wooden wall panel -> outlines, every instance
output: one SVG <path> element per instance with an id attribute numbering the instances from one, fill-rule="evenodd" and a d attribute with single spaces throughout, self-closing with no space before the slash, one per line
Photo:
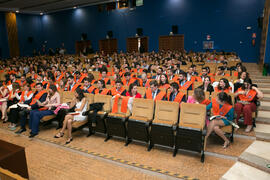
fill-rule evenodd
<path id="1" fill-rule="evenodd" d="M 16 21 L 16 14 L 14 13 L 7 13 L 5 14 L 6 22 L 6 26 L 7 30 L 8 38 L 9 45 L 10 57 L 15 57 L 20 55 L 19 48 L 18 33 Z"/>

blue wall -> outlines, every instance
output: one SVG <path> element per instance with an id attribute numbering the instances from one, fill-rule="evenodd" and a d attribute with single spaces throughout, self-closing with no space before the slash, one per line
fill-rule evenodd
<path id="1" fill-rule="evenodd" d="M 16 19 L 17 20 L 18 36 L 20 51 L 20 55 L 23 56 L 31 56 L 33 53 L 33 49 L 35 49 L 39 50 L 43 41 L 42 26 L 41 16 L 39 15 L 31 15 L 21 14 L 17 14 Z M 28 42 L 28 37 L 32 37 L 33 39 L 32 43 Z"/>
<path id="2" fill-rule="evenodd" d="M 7 58 L 9 57 L 9 52 L 8 41 L 7 36 L 8 38 L 6 29 L 5 14 L 1 12 L 0 13 L 0 47 L 1 51 L 0 54 L 0 58 Z M 2 54 L 2 57 L 1 56 Z"/>
<path id="3" fill-rule="evenodd" d="M 270 25 L 270 24 L 268 26 L 268 32 L 266 44 L 265 57 L 264 63 L 267 64 L 269 64 L 270 67 L 270 27 L 269 29 Z M 270 73 L 270 68 L 269 66 L 268 73 Z M 270 23 L 270 18 L 269 19 L 269 23 Z"/>
<path id="4" fill-rule="evenodd" d="M 69 53 L 75 53 L 75 41 L 80 39 L 82 33 L 87 33 L 88 37 L 92 42 L 94 50 L 98 50 L 98 40 L 104 39 L 108 30 L 112 30 L 115 38 L 118 38 L 118 49 L 126 51 L 126 38 L 135 35 L 137 27 L 143 28 L 144 35 L 149 36 L 149 51 L 158 50 L 158 39 L 159 35 L 167 35 L 171 30 L 171 25 L 178 25 L 180 33 L 185 35 L 185 50 L 202 51 L 202 42 L 206 40 L 206 36 L 209 34 L 215 43 L 215 50 L 236 51 L 244 62 L 257 62 L 259 55 L 260 28 L 258 30 L 257 19 L 262 13 L 264 5 L 264 0 L 205 0 L 201 1 L 197 0 L 144 0 L 144 5 L 131 11 L 127 10 L 119 10 L 99 12 L 96 6 L 64 11 L 47 15 L 41 16 L 41 23 L 35 17 L 18 18 L 19 34 L 20 36 L 20 47 L 25 39 L 26 34 L 32 31 L 32 34 L 41 35 L 43 41 L 47 41 L 47 47 L 59 47 L 63 41 Z M 251 46 L 252 33 L 257 33 L 256 46 Z M 19 23 L 19 21 L 24 19 L 28 21 Z M 31 21 L 36 24 L 29 27 Z M 246 29 L 247 26 L 252 26 L 251 30 Z M 28 52 L 31 48 L 25 47 Z"/>

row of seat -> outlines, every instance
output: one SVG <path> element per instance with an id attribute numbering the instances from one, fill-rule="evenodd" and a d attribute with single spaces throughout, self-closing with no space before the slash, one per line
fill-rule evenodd
<path id="1" fill-rule="evenodd" d="M 205 127 L 206 105 L 194 104 L 181 103 L 181 111 L 179 114 L 179 102 L 159 101 L 154 102 L 153 100 L 145 99 L 134 99 L 133 104 L 132 111 L 122 112 L 121 109 L 122 99 L 120 98 L 118 102 L 118 110 L 116 113 L 112 113 L 112 97 L 108 95 L 99 95 L 87 94 L 87 99 L 89 104 L 96 103 L 104 103 L 103 110 L 98 112 L 96 118 L 96 127 L 92 126 L 92 120 L 93 112 L 90 112 L 87 120 L 73 123 L 73 128 L 78 129 L 82 128 L 88 125 L 90 134 L 94 130 L 97 132 L 106 134 L 106 138 L 105 141 L 109 140 L 112 136 L 118 136 L 126 139 L 126 146 L 133 140 L 145 141 L 148 145 L 149 152 L 155 144 L 167 146 L 174 148 L 174 157 L 176 154 L 178 149 L 186 149 L 195 151 L 201 153 L 201 161 L 204 161 L 204 143 Z M 74 96 L 69 92 L 62 92 L 62 102 L 70 102 Z M 50 119 L 46 116 L 41 120 L 46 122 L 56 116 L 53 114 Z"/>

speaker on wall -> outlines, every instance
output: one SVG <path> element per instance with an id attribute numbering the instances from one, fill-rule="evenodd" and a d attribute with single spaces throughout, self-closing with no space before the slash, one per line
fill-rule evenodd
<path id="1" fill-rule="evenodd" d="M 262 29 L 263 27 L 263 17 L 259 17 L 258 20 L 258 27 Z"/>
<path id="2" fill-rule="evenodd" d="M 176 25 L 172 25 L 172 30 L 173 34 L 178 34 L 178 26 Z"/>
<path id="3" fill-rule="evenodd" d="M 87 40 L 87 34 L 86 33 L 82 33 L 81 36 L 81 40 L 83 41 Z"/>
<path id="4" fill-rule="evenodd" d="M 31 43 L 32 43 L 34 39 L 32 38 L 34 37 L 29 36 L 27 39 L 28 42 Z"/>
<path id="5" fill-rule="evenodd" d="M 110 38 L 114 37 L 113 36 L 113 30 L 112 32 L 111 30 L 107 32 L 107 36 Z"/>
<path id="6" fill-rule="evenodd" d="M 137 32 L 138 36 L 143 36 L 143 29 L 141 28 L 137 28 Z"/>

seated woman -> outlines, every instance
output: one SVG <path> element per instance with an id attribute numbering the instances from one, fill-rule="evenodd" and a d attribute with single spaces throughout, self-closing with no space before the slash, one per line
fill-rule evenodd
<path id="1" fill-rule="evenodd" d="M 110 95 L 111 95 L 111 91 L 108 89 L 106 89 L 105 82 L 105 81 L 100 79 L 100 80 L 97 81 L 97 87 L 94 92 L 95 94 Z"/>
<path id="2" fill-rule="evenodd" d="M 208 76 L 207 76 L 204 78 L 203 85 L 199 86 L 198 88 L 202 89 L 205 93 L 207 91 L 211 94 L 214 90 L 214 89 L 211 83 L 211 78 Z"/>
<path id="3" fill-rule="evenodd" d="M 7 95 L 6 97 L 2 99 L 4 103 L 5 102 L 7 101 L 7 106 L 6 108 L 2 110 L 6 113 L 7 112 L 7 108 L 8 107 L 14 104 L 18 103 L 19 99 L 16 98 L 16 94 L 20 94 L 21 93 L 20 91 L 20 87 L 19 83 L 15 82 L 16 83 L 12 83 L 12 89 L 13 90 L 9 91 L 8 97 Z M 7 119 L 2 122 L 5 123 L 9 120 L 6 118 Z M 11 128 L 11 123 L 10 126 Z M 4 108 L 3 106 L 2 108 Z M 6 117 L 6 114 L 5 115 Z"/>
<path id="4" fill-rule="evenodd" d="M 234 81 L 234 92 L 237 92 L 238 89 L 242 87 L 243 84 L 245 79 L 249 78 L 249 74 L 248 73 L 244 71 L 245 72 L 241 72 L 238 76 L 238 79 Z"/>
<path id="5" fill-rule="evenodd" d="M 230 142 L 224 134 L 224 132 L 219 128 L 225 126 L 226 126 L 230 124 L 228 121 L 233 121 L 234 117 L 234 110 L 231 104 L 231 97 L 227 94 L 228 93 L 222 92 L 218 94 L 217 99 L 213 98 L 211 103 L 207 106 L 207 110 L 213 109 L 213 115 L 216 116 L 217 116 L 217 118 L 211 121 L 207 127 L 207 131 L 206 138 L 206 140 L 213 131 L 224 140 L 224 144 L 223 148 L 227 148 L 229 146 Z"/>
<path id="6" fill-rule="evenodd" d="M 64 91 L 65 87 L 66 89 L 67 79 L 66 78 L 62 78 L 59 83 L 60 90 Z"/>
<path id="7" fill-rule="evenodd" d="M 31 129 L 30 136 L 28 137 L 32 138 L 38 134 L 39 130 L 39 124 L 41 119 L 45 116 L 54 114 L 53 108 L 60 104 L 60 95 L 57 90 L 57 88 L 55 85 L 51 84 L 48 91 L 48 95 L 45 101 L 42 103 L 39 101 L 37 101 L 39 106 L 43 106 L 46 110 L 41 110 L 37 109 L 35 110 L 31 110 L 30 113 L 29 128 Z"/>
<path id="8" fill-rule="evenodd" d="M 203 90 L 200 88 L 196 88 L 194 91 L 193 96 L 189 96 L 187 102 L 188 103 L 204 104 L 207 105 L 211 103 L 211 101 L 210 100 L 205 98 L 205 94 Z"/>
<path id="9" fill-rule="evenodd" d="M 63 126 L 59 133 L 58 133 L 53 137 L 58 138 L 63 137 L 65 129 L 67 128 L 68 130 L 68 138 L 66 142 L 66 144 L 69 144 L 73 139 L 71 134 L 72 132 L 72 123 L 75 121 L 82 121 L 86 120 L 87 116 L 84 116 L 81 114 L 87 110 L 87 101 L 82 90 L 83 89 L 77 88 L 74 93 L 75 97 L 74 98 L 69 106 L 70 108 L 74 108 L 75 106 L 75 112 L 77 113 L 71 113 L 66 115 L 63 124 Z"/>
<path id="10" fill-rule="evenodd" d="M 18 90 L 15 94 L 16 100 L 18 100 L 20 104 L 25 104 L 29 105 L 31 101 L 33 96 L 33 92 L 31 90 L 31 85 L 28 83 L 24 85 L 23 90 L 22 92 L 18 92 Z M 11 106 L 10 105 L 7 111 L 9 112 L 8 115 L 8 120 L 9 120 L 11 124 L 10 125 L 10 129 L 15 131 L 17 122 L 18 122 L 20 109 L 18 108 L 11 108 Z"/>
<path id="11" fill-rule="evenodd" d="M 4 86 L 2 82 L 0 82 L 0 99 L 3 99 L 4 101 L 0 102 L 0 108 L 2 115 L 1 121 L 2 119 L 5 123 L 7 121 L 7 117 L 6 113 L 7 107 L 7 100 L 4 100 L 6 97 L 7 99 L 7 97 L 9 93 L 8 89 Z"/>
<path id="12" fill-rule="evenodd" d="M 217 92 L 223 92 L 230 93 L 232 92 L 232 88 L 230 86 L 229 82 L 226 78 L 222 78 L 222 80 L 221 78 L 217 86 L 218 87 L 215 87 L 214 91 Z"/>
<path id="13" fill-rule="evenodd" d="M 139 92 L 138 94 L 137 88 L 137 84 L 135 83 L 131 83 L 133 84 L 130 84 L 128 92 L 127 91 L 126 96 L 138 98 L 142 98 L 141 94 Z"/>
<path id="14" fill-rule="evenodd" d="M 252 129 L 252 112 L 255 112 L 256 110 L 256 104 L 255 102 L 259 99 L 263 98 L 263 93 L 256 87 L 254 85 L 253 87 L 250 79 L 245 79 L 243 84 L 241 88 L 237 89 L 239 90 L 235 93 L 236 100 L 237 98 L 237 102 L 235 105 L 235 111 L 237 115 L 236 120 L 236 122 L 237 124 L 241 114 L 243 114 L 244 118 L 244 124 L 247 125 L 245 132 L 250 132 Z"/>
<path id="15" fill-rule="evenodd" d="M 165 88 L 166 90 L 170 88 L 170 86 L 167 75 L 166 74 L 162 74 L 160 77 L 159 86 L 159 88 Z"/>

